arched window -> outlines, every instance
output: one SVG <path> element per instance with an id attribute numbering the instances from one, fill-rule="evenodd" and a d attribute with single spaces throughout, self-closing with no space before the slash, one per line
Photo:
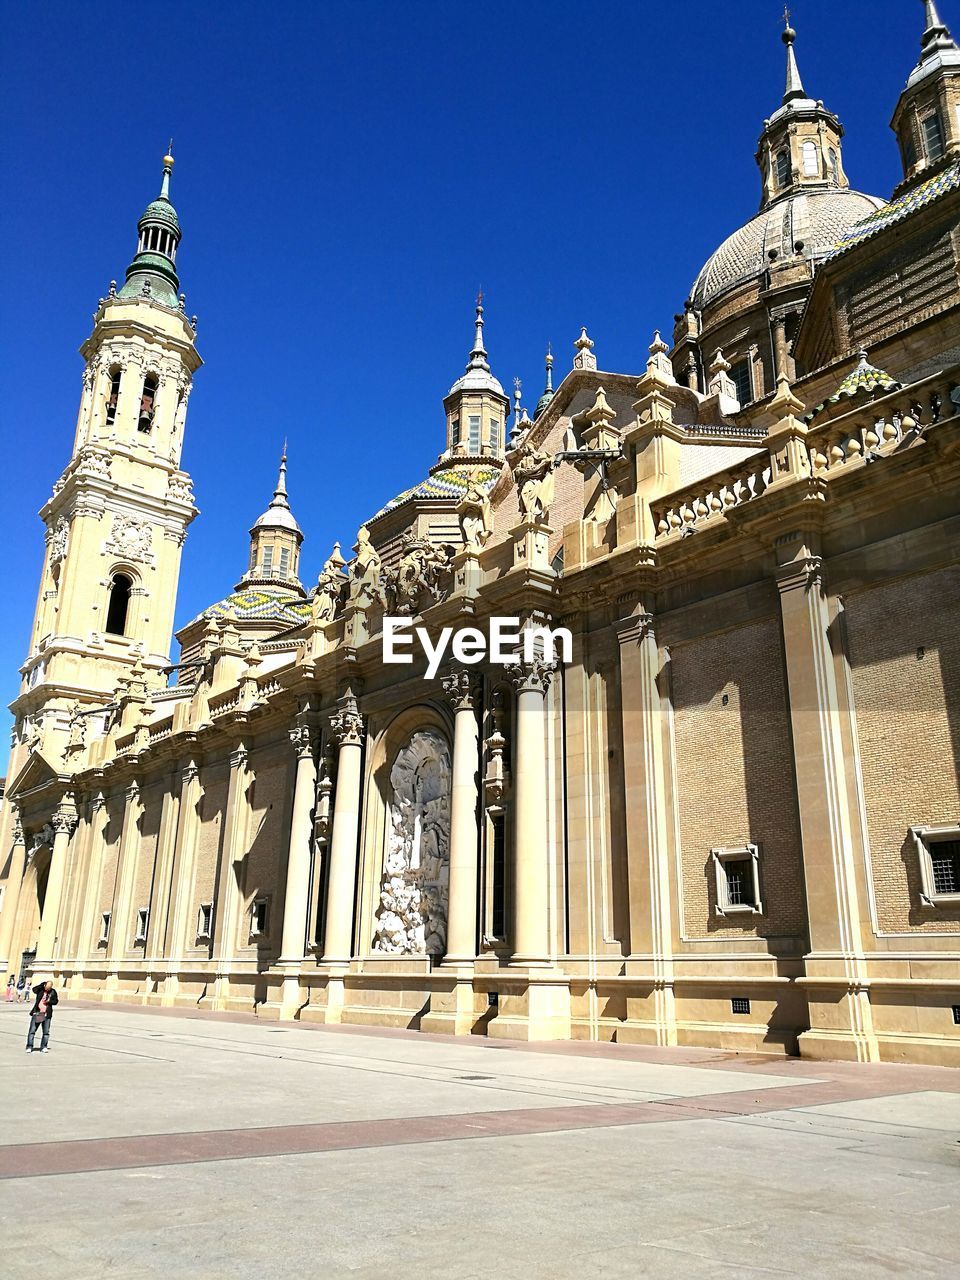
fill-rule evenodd
<path id="1" fill-rule="evenodd" d="M 150 432 L 155 409 L 155 402 L 158 385 L 158 378 L 152 374 L 147 374 L 144 380 L 138 423 L 138 429 L 142 432 Z"/>
<path id="2" fill-rule="evenodd" d="M 776 154 L 776 178 L 778 190 L 788 185 L 790 177 L 790 165 L 789 154 L 785 149 Z"/>
<path id="3" fill-rule="evenodd" d="M 106 407 L 106 425 L 112 425 L 115 421 L 120 387 L 121 371 L 118 367 L 110 370 L 110 387 L 107 398 Z"/>
<path id="4" fill-rule="evenodd" d="M 118 572 L 113 578 L 111 583 L 105 632 L 115 635 L 124 635 L 126 627 L 132 582 L 129 576 Z"/>
<path id="5" fill-rule="evenodd" d="M 802 147 L 802 153 L 803 175 L 809 177 L 818 177 L 820 172 L 817 150 L 816 144 L 812 141 L 806 141 Z"/>

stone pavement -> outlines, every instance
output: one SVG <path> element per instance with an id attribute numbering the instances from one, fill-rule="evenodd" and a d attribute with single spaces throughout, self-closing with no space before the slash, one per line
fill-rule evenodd
<path id="1" fill-rule="evenodd" d="M 410 1032 L 263 1023 L 254 1018 L 63 1003 L 55 1014 L 49 1055 L 25 1055 L 26 1008 L 0 1004 L 0 1275 L 63 1279 L 323 1276 L 400 1280 L 434 1273 L 455 1280 L 776 1275 L 834 1277 L 959 1275 L 960 1072 L 942 1068 L 817 1063 L 710 1051 L 582 1044 L 522 1046 L 480 1039 L 462 1041 Z"/>

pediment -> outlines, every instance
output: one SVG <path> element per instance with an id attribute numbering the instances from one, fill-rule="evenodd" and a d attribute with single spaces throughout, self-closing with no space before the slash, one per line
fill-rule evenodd
<path id="1" fill-rule="evenodd" d="M 21 799 L 28 795 L 52 785 L 65 785 L 66 779 L 46 758 L 39 750 L 33 750 L 10 786 L 6 789 L 6 798 L 13 800 Z"/>

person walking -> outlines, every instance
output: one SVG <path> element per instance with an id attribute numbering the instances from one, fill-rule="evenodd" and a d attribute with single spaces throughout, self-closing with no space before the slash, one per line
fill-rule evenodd
<path id="1" fill-rule="evenodd" d="M 22 1002 L 25 998 L 28 991 L 26 977 L 22 974 L 17 984 L 17 1002 Z"/>
<path id="2" fill-rule="evenodd" d="M 8 979 L 5 995 L 6 1002 L 13 1002 L 16 995 L 16 980 L 15 975 L 11 974 Z"/>
<path id="3" fill-rule="evenodd" d="M 33 988 L 35 999 L 31 1010 L 30 1021 L 26 1043 L 26 1052 L 34 1052 L 34 1042 L 37 1029 L 42 1026 L 42 1034 L 40 1052 L 44 1053 L 48 1052 L 48 1046 L 53 1007 L 60 1001 L 51 979 L 39 984 Z"/>

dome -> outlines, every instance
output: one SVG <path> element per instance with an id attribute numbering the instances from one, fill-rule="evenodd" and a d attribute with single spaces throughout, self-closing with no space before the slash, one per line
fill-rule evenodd
<path id="1" fill-rule="evenodd" d="M 302 532 L 298 523 L 289 507 L 272 502 L 265 512 L 257 519 L 251 529 L 251 533 L 258 529 L 281 529 L 289 531 L 302 537 Z"/>
<path id="2" fill-rule="evenodd" d="M 465 374 L 460 377 L 452 386 L 448 395 L 452 395 L 462 391 L 489 391 L 502 397 L 506 394 L 497 378 L 493 376 L 489 369 L 477 366 L 468 368 Z"/>
<path id="3" fill-rule="evenodd" d="M 487 464 L 468 464 L 443 465 L 435 469 L 425 480 L 401 493 L 386 504 L 371 518 L 371 522 L 409 501 L 420 500 L 460 500 L 472 483 L 478 482 L 484 485 L 488 492 L 492 489 L 500 473 L 500 467 Z"/>
<path id="4" fill-rule="evenodd" d="M 179 235 L 181 230 L 176 210 L 170 201 L 164 197 L 160 197 L 149 203 L 141 217 L 138 226 L 147 223 L 160 223 L 172 229 Z"/>
<path id="5" fill-rule="evenodd" d="M 301 595 L 279 587 L 261 586 L 235 591 L 224 599 L 210 606 L 194 619 L 194 623 L 204 618 L 223 618 L 232 616 L 239 622 L 254 622 L 275 624 L 279 630 L 295 626 L 309 619 L 311 608 L 310 602 Z"/>
<path id="6" fill-rule="evenodd" d="M 727 238 L 707 261 L 696 280 L 691 293 L 693 306 L 701 311 L 729 290 L 760 277 L 768 265 L 770 251 L 775 249 L 780 256 L 792 255 L 796 242 L 803 241 L 805 252 L 816 265 L 828 255 L 848 228 L 873 214 L 885 204 L 881 199 L 854 191 L 833 189 L 819 192 L 800 192 L 775 202 Z"/>

